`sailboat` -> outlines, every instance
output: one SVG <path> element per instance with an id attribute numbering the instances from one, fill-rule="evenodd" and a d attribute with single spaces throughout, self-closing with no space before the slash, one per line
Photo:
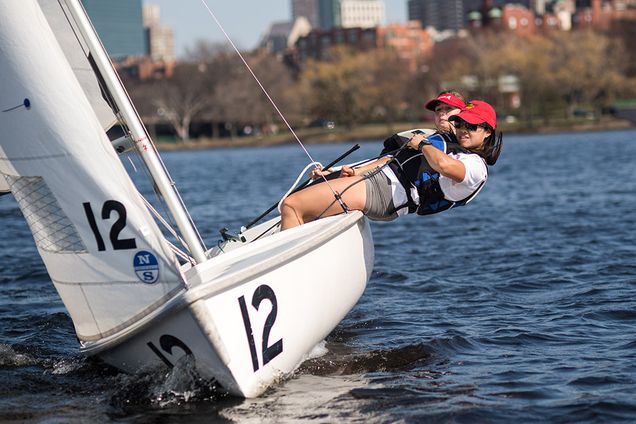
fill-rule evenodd
<path id="1" fill-rule="evenodd" d="M 233 247 L 220 252 L 206 249 L 170 177 L 133 106 L 79 0 L 24 0 L 0 2 L 0 191 L 12 192 L 27 222 L 48 273 L 73 322 L 82 352 L 129 373 L 150 367 L 172 367 L 189 357 L 202 377 L 215 380 L 222 389 L 237 396 L 254 398 L 295 370 L 310 352 L 334 329 L 361 297 L 372 270 L 374 253 L 370 226 L 360 211 L 323 219 L 282 232 L 268 222 L 247 231 Z M 175 222 L 174 239 L 165 236 L 160 225 L 165 221 L 141 194 L 126 171 L 118 152 L 123 145 L 130 145 L 141 158 L 168 209 L 171 221 Z M 111 141 L 107 132 L 115 123 L 125 129 L 123 137 Z"/>

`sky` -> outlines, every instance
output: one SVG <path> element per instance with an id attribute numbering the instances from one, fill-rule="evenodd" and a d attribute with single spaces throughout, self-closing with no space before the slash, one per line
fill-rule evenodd
<path id="1" fill-rule="evenodd" d="M 251 49 L 256 47 L 263 34 L 267 31 L 271 23 L 291 20 L 291 0 L 205 0 L 235 44 L 241 49 Z M 187 48 L 192 47 L 197 40 L 207 40 L 217 42 L 225 41 L 225 37 L 203 4 L 201 0 L 143 0 L 143 4 L 155 4 L 160 6 L 161 20 L 162 24 L 173 27 L 175 35 L 175 45 L 177 57 L 182 58 Z M 407 0 L 385 0 L 386 16 L 387 23 L 406 21 L 406 6 Z"/>

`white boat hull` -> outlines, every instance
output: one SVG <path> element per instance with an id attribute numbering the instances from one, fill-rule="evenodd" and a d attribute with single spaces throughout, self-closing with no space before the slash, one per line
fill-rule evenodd
<path id="1" fill-rule="evenodd" d="M 363 292 L 373 267 L 373 243 L 368 223 L 360 212 L 321 220 L 281 233 L 272 235 L 211 259 L 185 272 L 190 288 L 158 315 L 133 329 L 128 329 L 106 340 L 83 346 L 87 354 L 96 355 L 118 368 L 133 372 L 145 367 L 163 364 L 170 366 L 186 354 L 193 354 L 198 372 L 203 376 L 215 379 L 224 389 L 235 395 L 246 397 L 258 396 L 274 383 L 293 371 L 307 356 L 337 325 L 357 302 Z"/>
<path id="2" fill-rule="evenodd" d="M 3 105 L 0 115 L 0 192 L 11 190 L 25 216 L 52 281 L 65 304 L 85 354 L 99 356 L 112 365 L 128 371 L 161 364 L 171 366 L 187 353 L 192 355 L 201 374 L 218 381 L 229 392 L 243 396 L 257 396 L 282 375 L 292 371 L 338 323 L 361 296 L 373 266 L 373 246 L 368 225 L 360 212 L 325 219 L 235 246 L 214 256 L 205 250 L 176 191 L 79 0 L 51 1 L 0 1 L 0 89 Z M 105 130 L 117 119 L 124 123 L 144 164 L 196 266 L 181 265 L 112 147 Z M 109 110 L 101 94 L 106 91 L 118 111 Z"/>

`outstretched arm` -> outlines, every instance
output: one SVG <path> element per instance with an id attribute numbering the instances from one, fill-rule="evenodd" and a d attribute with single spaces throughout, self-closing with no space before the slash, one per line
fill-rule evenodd
<path id="1" fill-rule="evenodd" d="M 436 171 L 448 178 L 450 178 L 456 182 L 460 182 L 464 180 L 466 172 L 466 168 L 462 161 L 453 158 L 431 145 L 424 145 L 421 150 L 430 166 Z M 425 138 L 423 134 L 416 134 L 408 143 L 409 148 L 417 150 L 420 142 Z"/>
<path id="2" fill-rule="evenodd" d="M 370 170 L 383 165 L 390 161 L 390 157 L 383 157 L 370 162 L 363 165 L 353 167 L 346 165 L 342 166 L 340 172 L 340 177 L 358 176 Z M 311 177 L 314 179 L 319 177 L 323 175 L 328 175 L 332 172 L 329 170 L 320 170 L 314 169 L 311 174 Z"/>
<path id="3" fill-rule="evenodd" d="M 392 159 L 388 157 L 382 157 L 366 164 L 357 167 L 343 166 L 341 170 L 341 177 L 356 176 L 362 175 L 364 173 L 377 167 L 383 166 Z"/>

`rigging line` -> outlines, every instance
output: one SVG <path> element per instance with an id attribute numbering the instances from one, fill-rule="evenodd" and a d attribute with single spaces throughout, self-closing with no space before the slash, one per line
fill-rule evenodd
<path id="1" fill-rule="evenodd" d="M 174 238 L 184 245 L 184 242 L 178 234 L 153 206 L 142 194 L 138 192 L 139 195 L 146 206 L 155 217 L 166 229 Z"/>
<path id="2" fill-rule="evenodd" d="M 356 185 L 376 175 L 381 172 L 384 167 L 388 166 L 389 162 L 386 163 L 366 172 L 362 174 L 362 178 L 359 180 L 354 182 L 347 186 L 342 190 L 341 195 L 342 195 L 351 188 Z M 336 200 L 334 200 L 320 213 L 316 219 L 320 219 L 336 202 L 337 198 Z"/>
<path id="3" fill-rule="evenodd" d="M 181 250 L 175 245 L 168 240 L 166 239 L 165 241 L 170 248 L 175 254 L 176 255 L 180 257 L 186 262 L 190 263 L 192 266 L 196 265 L 196 264 L 193 258 Z"/>
<path id="4" fill-rule="evenodd" d="M 218 19 L 205 0 L 201 0 L 201 2 L 222 32 L 232 47 L 257 83 L 278 114 L 292 134 L 311 162 L 316 162 L 306 148 L 294 130 L 260 81 L 234 43 Z M 326 178 L 322 176 L 324 181 L 328 186 L 337 200 L 346 212 L 348 211 L 348 207 L 344 203 L 340 197 L 340 194 L 335 191 Z"/>
<path id="5" fill-rule="evenodd" d="M 103 78 L 97 75 L 97 73 L 93 63 L 90 58 L 92 54 L 83 36 L 76 31 L 77 22 L 67 12 L 68 5 L 67 5 L 65 0 L 58 0 L 58 4 L 80 48 L 83 52 L 91 68 L 95 74 L 96 81 L 102 93 L 109 93 L 108 95 L 102 97 L 113 113 L 117 124 L 121 129 L 124 134 L 130 134 L 128 127 L 113 99 L 104 83 Z M 118 113 L 114 111 L 118 109 Z M 66 58 L 66 53 L 63 54 Z"/>
<path id="6" fill-rule="evenodd" d="M 117 124 L 123 133 L 129 135 L 135 144 L 135 140 L 126 121 L 121 113 L 120 109 L 116 104 L 102 78 L 96 74 L 99 70 L 94 69 L 90 59 L 91 51 L 83 42 L 83 37 L 76 29 L 77 23 L 69 14 L 64 6 L 68 7 L 64 0 L 56 0 L 80 48 L 88 60 L 91 67 L 95 73 L 97 83 L 103 93 L 109 94 L 101 97 L 108 105 L 116 119 Z M 153 183 L 153 191 L 157 200 L 161 206 L 164 214 L 170 222 L 163 225 L 167 228 L 172 228 L 171 232 L 175 232 L 176 223 L 174 221 L 172 215 L 168 212 L 166 204 Z M 184 205 L 183 200 L 179 192 L 160 155 L 157 155 L 163 169 L 180 203 Z M 142 168 L 146 176 L 149 180 L 155 182 L 148 168 L 143 160 L 139 151 L 135 147 L 134 152 L 136 157 L 140 162 Z M 198 238 L 205 250 L 207 250 L 203 239 L 194 223 L 188 210 L 184 206 L 187 216 L 196 232 Z M 146 137 L 153 149 L 157 150 L 144 125 L 143 127 Z M 187 244 L 179 237 L 175 238 L 188 250 Z M 136 109 L 131 100 L 131 105 L 137 114 Z M 118 74 L 117 75 L 121 85 L 124 86 Z M 155 209 L 155 215 L 162 216 Z M 25 106 L 31 106 L 26 104 L 27 98 L 25 101 Z"/>
<path id="7" fill-rule="evenodd" d="M 322 218 L 325 213 L 339 200 L 342 207 L 342 202 L 341 202 L 339 197 L 337 197 L 317 216 L 316 220 Z M 369 178 L 365 176 L 360 179 L 352 183 L 346 187 L 344 188 L 339 196 L 343 195 L 344 193 L 357 184 L 362 182 Z M 369 176 L 374 175 L 378 172 L 380 172 L 381 168 L 380 167 L 377 171 L 375 170 L 372 171 Z M 347 214 L 350 209 L 347 208 L 345 211 Z"/>
<path id="8" fill-rule="evenodd" d="M 190 251 L 186 242 L 178 233 L 176 225 L 172 216 L 168 209 L 163 197 L 158 190 L 154 181 L 139 152 L 135 148 L 134 153 L 135 157 L 139 162 L 148 180 L 152 182 L 152 192 L 160 205 L 163 212 L 162 214 L 138 191 L 147 208 L 155 218 L 161 223 L 168 233 L 172 235 L 189 253 Z M 181 257 L 193 265 L 196 264 L 193 258 L 185 252 L 181 251 Z M 178 191 L 175 187 L 175 184 L 168 173 L 168 177 L 175 192 L 179 196 L 179 201 L 183 203 Z M 205 251 L 207 249 L 196 227 L 194 227 L 197 235 Z M 166 237 L 164 237 L 165 241 L 177 249 Z M 188 212 L 188 219 L 192 219 Z"/>
<path id="9" fill-rule="evenodd" d="M 282 197 L 280 201 L 278 203 L 278 208 L 279 214 L 281 211 L 281 207 L 282 203 L 297 187 L 300 181 L 300 180 L 304 175 L 308 169 L 309 167 L 314 166 L 318 167 L 323 168 L 322 164 L 318 162 L 311 162 L 303 169 L 295 181 L 289 189 Z"/>
<path id="10" fill-rule="evenodd" d="M 257 83 L 278 114 L 286 125 L 296 140 L 300 145 L 312 162 L 315 162 L 285 117 L 262 84 L 249 65 L 219 21 L 205 0 L 200 0 L 218 26 L 237 54 Z"/>
<path id="11" fill-rule="evenodd" d="M 98 69 L 96 69 L 96 64 L 91 59 L 92 53 L 84 38 L 76 29 L 78 25 L 74 18 L 67 12 L 68 5 L 66 4 L 66 0 L 58 0 L 57 2 L 76 40 L 79 47 L 82 51 L 95 75 L 95 79 L 102 93 L 102 98 L 113 113 L 116 123 L 111 126 L 111 128 L 117 125 L 121 130 L 123 134 L 129 134 L 132 140 L 133 138 L 126 122 L 121 114 L 120 110 L 115 103 L 113 98 L 105 84 L 102 76 L 97 74 Z M 66 53 L 63 54 L 66 58 Z M 103 93 L 109 93 L 106 95 Z"/>

